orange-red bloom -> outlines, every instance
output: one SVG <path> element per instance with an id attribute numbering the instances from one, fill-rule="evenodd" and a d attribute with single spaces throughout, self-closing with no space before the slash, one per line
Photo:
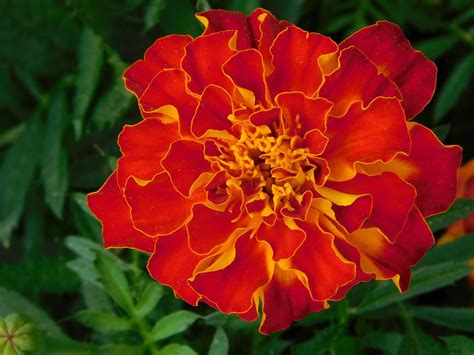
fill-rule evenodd
<path id="1" fill-rule="evenodd" d="M 408 288 L 411 268 L 434 242 L 424 217 L 442 212 L 450 206 L 456 196 L 456 171 L 461 161 L 461 149 L 456 146 L 444 146 L 428 128 L 408 120 L 417 115 L 431 99 L 435 88 L 437 66 L 412 48 L 397 25 L 383 21 L 363 29 L 339 44 L 318 33 L 309 33 L 285 21 L 279 21 L 266 10 L 258 9 L 249 16 L 236 12 L 213 10 L 196 15 L 206 29 L 200 37 L 173 35 L 158 39 L 124 74 L 125 84 L 137 97 L 144 120 L 134 126 L 126 126 L 118 138 L 122 154 L 117 169 L 98 192 L 89 195 L 89 206 L 102 223 L 105 246 L 134 248 L 152 254 L 148 267 L 150 274 L 161 283 L 172 287 L 178 297 L 193 305 L 201 301 L 225 313 L 233 313 L 246 320 L 255 320 L 262 312 L 261 333 L 269 333 L 283 329 L 309 313 L 327 308 L 329 300 L 339 300 L 356 284 L 373 279 L 392 279 L 402 292 Z"/>

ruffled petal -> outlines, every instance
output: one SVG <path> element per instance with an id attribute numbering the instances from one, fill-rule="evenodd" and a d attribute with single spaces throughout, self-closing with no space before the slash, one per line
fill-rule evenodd
<path id="1" fill-rule="evenodd" d="M 408 152 L 410 148 L 410 139 L 402 107 L 397 99 L 376 98 L 367 108 L 363 108 L 361 103 L 354 103 L 342 118 L 332 118 L 328 120 L 328 129 L 325 135 L 330 139 L 323 156 L 329 162 L 330 180 L 348 180 L 354 177 L 356 173 L 354 166 L 355 162 L 373 162 L 380 160 L 387 162 L 399 152 Z"/>
<path id="2" fill-rule="evenodd" d="M 156 75 L 163 70 L 171 68 L 176 69 L 180 68 L 181 61 L 185 54 L 184 47 L 192 41 L 192 37 L 188 35 L 170 35 L 157 39 L 147 50 L 144 56 L 144 60 L 139 60 L 134 63 L 124 72 L 123 76 L 126 88 L 131 91 L 139 98 L 143 93 Z"/>
<path id="3" fill-rule="evenodd" d="M 178 140 L 172 143 L 166 156 L 162 162 L 162 166 L 169 174 L 174 187 L 185 196 L 189 196 L 191 187 L 201 175 L 206 172 L 210 172 L 210 163 L 205 159 L 204 152 L 204 145 L 196 141 L 186 140 Z"/>
<path id="4" fill-rule="evenodd" d="M 329 38 L 316 33 L 309 33 L 296 27 L 288 27 L 277 36 L 271 49 L 273 57 L 272 63 L 274 70 L 268 78 L 269 89 L 273 97 L 282 92 L 293 91 L 300 91 L 309 96 L 313 96 L 319 88 L 323 81 L 323 75 L 318 60 L 324 55 L 337 51 L 337 45 Z"/>
<path id="5" fill-rule="evenodd" d="M 245 313 L 250 310 L 253 305 L 252 299 L 255 292 L 270 281 L 274 267 L 269 246 L 265 242 L 260 242 L 246 234 L 238 239 L 235 245 L 235 257 L 229 265 L 222 269 L 216 271 L 206 272 L 197 275 L 193 281 L 190 281 L 191 285 L 196 291 L 215 303 L 219 310 L 225 313 Z"/>
<path id="6" fill-rule="evenodd" d="M 192 277 L 197 264 L 204 258 L 192 252 L 188 246 L 188 242 L 186 229 L 183 227 L 169 235 L 162 236 L 157 238 L 155 250 L 148 263 L 147 267 L 149 272 L 152 277 L 162 284 L 172 287 L 176 295 L 185 301 L 196 306 L 201 297 L 194 289 L 190 287 L 188 281 Z"/>
<path id="7" fill-rule="evenodd" d="M 154 248 L 154 239 L 150 238 L 134 228 L 131 218 L 130 209 L 125 200 L 117 183 L 116 173 L 113 173 L 98 191 L 87 195 L 88 206 L 101 223 L 104 243 L 104 247 L 109 248 L 130 248 L 149 253 L 153 252 Z"/>
<path id="8" fill-rule="evenodd" d="M 347 260 L 343 260 L 342 256 L 335 251 L 333 235 L 322 231 L 317 224 L 305 224 L 302 226 L 305 231 L 307 236 L 306 240 L 291 259 L 291 267 L 298 270 L 302 271 L 307 277 L 309 289 L 314 300 L 324 301 L 332 298 L 336 293 L 339 287 L 346 285 L 355 278 L 356 270 L 355 265 Z"/>
<path id="9" fill-rule="evenodd" d="M 181 65 L 184 70 L 190 77 L 188 84 L 189 89 L 199 94 L 203 92 L 206 86 L 213 84 L 220 86 L 228 92 L 232 94 L 233 85 L 230 79 L 223 73 L 222 66 L 235 52 L 230 43 L 234 40 L 236 32 L 234 31 L 215 32 L 209 35 L 197 38 L 186 47 L 186 52 Z"/>
<path id="10" fill-rule="evenodd" d="M 125 190 L 125 195 L 128 203 L 131 207 L 131 213 L 134 226 L 148 235 L 155 236 L 169 234 L 173 232 L 182 226 L 191 213 L 191 206 L 200 198 L 192 199 L 186 198 L 175 189 L 168 174 L 165 171 L 155 176 L 154 179 L 145 185 L 141 185 L 132 178 L 128 180 Z"/>
<path id="11" fill-rule="evenodd" d="M 172 123 L 166 124 L 157 119 L 149 119 L 132 126 L 125 126 L 119 136 L 118 141 L 123 156 L 118 161 L 117 175 L 119 186 L 123 189 L 129 176 L 133 176 L 141 180 L 151 180 L 153 176 L 162 171 L 161 161 L 164 157 L 169 148 L 170 144 L 177 139 L 179 139 L 178 126 L 176 123 Z"/>
<path id="12" fill-rule="evenodd" d="M 361 50 L 377 67 L 379 71 L 383 73 L 398 85 L 403 97 L 402 103 L 408 119 L 412 118 L 422 111 L 432 98 L 436 86 L 437 66 L 420 52 L 414 50 L 410 43 L 405 37 L 400 27 L 387 21 L 380 21 L 375 24 L 364 28 L 355 33 L 341 43 L 339 48 L 343 49 L 350 46 L 354 46 Z"/>
<path id="13" fill-rule="evenodd" d="M 192 132 L 197 137 L 202 137 L 208 130 L 217 131 L 224 131 L 231 132 L 232 123 L 228 120 L 228 116 L 232 114 L 232 98 L 225 90 L 218 86 L 214 85 L 210 85 L 205 88 L 192 122 Z"/>
<path id="14" fill-rule="evenodd" d="M 318 155 L 322 153 L 325 149 L 329 140 L 326 136 L 322 134 L 320 130 L 316 129 L 314 129 L 305 133 L 304 138 L 304 143 L 305 147 L 309 149 L 312 154 Z"/>
<path id="15" fill-rule="evenodd" d="M 266 82 L 264 78 L 264 70 L 263 59 L 259 51 L 252 49 L 238 52 L 225 63 L 223 67 L 224 72 L 229 75 L 232 80 L 237 86 L 251 91 L 255 97 L 256 103 L 267 107 L 267 93 Z"/>
<path id="16" fill-rule="evenodd" d="M 327 116 L 333 105 L 325 99 L 321 98 L 311 98 L 300 92 L 293 92 L 289 93 L 284 93 L 280 94 L 276 97 L 276 101 L 286 119 L 286 124 L 297 126 L 295 127 L 288 127 L 294 129 L 302 135 L 311 130 L 316 129 L 322 132 L 326 132 L 327 120 Z"/>
<path id="17" fill-rule="evenodd" d="M 417 190 L 416 205 L 425 217 L 440 213 L 448 209 L 453 202 L 456 196 L 456 172 L 462 160 L 462 149 L 458 146 L 444 146 L 432 131 L 422 125 L 415 123 L 409 123 L 409 131 L 412 143 L 411 150 L 408 155 L 400 154 L 387 164 L 377 163 L 363 169 L 371 174 L 378 174 L 383 171 L 389 171 L 393 172 L 404 180 L 413 185 Z"/>
<path id="18" fill-rule="evenodd" d="M 294 321 L 304 318 L 308 313 L 323 310 L 325 306 L 324 302 L 312 300 L 309 291 L 299 279 L 294 271 L 281 269 L 276 263 L 274 273 L 272 279 L 269 284 L 265 286 L 262 297 L 263 309 L 262 321 L 259 330 L 264 334 L 268 334 L 285 329 Z"/>
<path id="19" fill-rule="evenodd" d="M 331 116 L 341 116 L 345 114 L 353 102 L 361 101 L 365 107 L 374 99 L 379 96 L 388 97 L 396 97 L 401 99 L 401 94 L 397 86 L 383 74 L 378 72 L 374 64 L 367 59 L 356 47 L 349 47 L 341 52 L 339 60 L 340 65 L 338 69 L 330 75 L 326 77 L 325 82 L 320 91 L 318 96 L 326 98 L 335 104 L 331 112 Z"/>
<path id="20" fill-rule="evenodd" d="M 430 229 L 420 212 L 415 206 L 409 215 L 405 225 L 394 244 L 389 243 L 383 235 L 376 228 L 362 229 L 347 236 L 347 241 L 357 248 L 361 254 L 361 263 L 363 271 L 367 273 L 374 273 L 377 279 L 387 279 L 391 278 L 402 292 L 407 290 L 409 284 L 411 272 L 410 267 L 416 264 L 426 252 L 434 243 L 434 239 Z"/>
<path id="21" fill-rule="evenodd" d="M 145 118 L 155 116 L 159 114 L 165 116 L 166 121 L 174 122 L 179 122 L 179 128 L 182 135 L 187 135 L 190 131 L 190 124 L 198 103 L 197 99 L 189 93 L 186 88 L 186 79 L 185 74 L 182 70 L 174 69 L 165 70 L 156 75 L 139 100 L 142 113 Z"/>
<path id="22" fill-rule="evenodd" d="M 265 241 L 270 245 L 273 251 L 273 260 L 277 261 L 281 259 L 285 259 L 293 256 L 297 249 L 299 248 L 306 238 L 305 232 L 302 230 L 294 230 L 289 228 L 282 219 L 277 219 L 274 225 L 267 225 L 266 223 L 262 223 L 257 231 L 256 235 L 258 240 Z"/>
<path id="23" fill-rule="evenodd" d="M 402 229 L 406 221 L 408 215 L 412 209 L 415 201 L 416 191 L 413 186 L 405 182 L 395 174 L 389 173 L 384 173 L 381 175 L 369 176 L 361 174 L 357 174 L 352 180 L 341 182 L 328 182 L 327 186 L 342 192 L 354 194 L 368 194 L 372 197 L 373 205 L 369 218 L 365 220 L 363 228 L 377 227 L 382 231 L 389 241 L 393 243 Z"/>

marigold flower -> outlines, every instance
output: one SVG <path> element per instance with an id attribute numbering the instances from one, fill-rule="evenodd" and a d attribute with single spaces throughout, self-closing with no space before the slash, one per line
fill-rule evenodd
<path id="1" fill-rule="evenodd" d="M 307 32 L 285 21 L 279 21 L 266 10 L 258 9 L 249 16 L 236 12 L 213 10 L 196 15 L 206 28 L 200 37 L 173 35 L 158 39 L 124 74 L 125 86 L 136 95 L 144 120 L 135 125 L 125 126 L 118 140 L 122 154 L 116 170 L 98 192 L 89 195 L 89 206 L 103 224 L 104 246 L 134 248 L 152 254 L 148 266 L 149 273 L 161 283 L 172 287 L 176 296 L 193 305 L 201 301 L 225 313 L 231 313 L 251 322 L 262 316 L 260 331 L 266 334 L 283 329 L 309 313 L 327 308 L 329 300 L 340 300 L 356 284 L 373 279 L 392 279 L 402 292 L 408 288 L 411 268 L 433 244 L 433 236 L 424 218 L 448 209 L 456 196 L 456 171 L 462 158 L 459 146 L 444 146 L 428 128 L 407 120 L 417 115 L 431 99 L 435 88 L 437 66 L 413 49 L 398 26 L 386 21 L 364 28 L 339 44 L 320 34 Z"/>

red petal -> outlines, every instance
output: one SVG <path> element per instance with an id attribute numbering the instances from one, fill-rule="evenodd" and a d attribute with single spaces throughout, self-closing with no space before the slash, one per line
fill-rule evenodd
<path id="1" fill-rule="evenodd" d="M 285 329 L 294 321 L 302 319 L 310 312 L 316 312 L 324 309 L 324 302 L 312 300 L 308 290 L 298 278 L 294 271 L 282 269 L 276 264 L 272 280 L 264 289 L 263 294 L 263 315 L 260 330 L 263 334 L 268 334 Z"/>
<path id="2" fill-rule="evenodd" d="M 415 201 L 416 191 L 413 186 L 405 182 L 396 175 L 391 173 L 383 173 L 382 175 L 370 176 L 359 174 L 353 179 L 348 181 L 334 183 L 328 182 L 327 186 L 339 191 L 354 194 L 370 194 L 373 200 L 373 207 L 369 218 L 365 222 L 363 228 L 378 227 L 383 232 L 390 242 L 394 242 L 405 223 L 408 215 L 412 209 Z"/>
<path id="3" fill-rule="evenodd" d="M 206 86 L 213 84 L 220 86 L 230 93 L 232 93 L 233 85 L 229 78 L 225 76 L 222 70 L 223 64 L 236 52 L 229 45 L 235 34 L 235 31 L 224 31 L 197 38 L 186 47 L 186 54 L 182 61 L 182 68 L 192 77 L 188 83 L 188 87 L 193 91 L 197 93 L 202 93 Z"/>
<path id="4" fill-rule="evenodd" d="M 363 271 L 376 274 L 377 279 L 385 279 L 392 278 L 402 292 L 408 288 L 410 277 L 410 266 L 415 265 L 434 243 L 434 239 L 430 229 L 418 209 L 415 206 L 410 213 L 406 223 L 394 244 L 389 243 L 383 235 L 378 230 L 373 228 L 360 230 L 351 235 L 347 236 L 348 241 L 360 251 L 362 256 L 361 262 Z"/>
<path id="5" fill-rule="evenodd" d="M 140 104 L 144 117 L 152 116 L 163 110 L 163 106 L 173 105 L 177 111 L 177 116 L 173 113 L 169 113 L 169 109 L 163 112 L 169 115 L 169 120 L 174 121 L 179 121 L 180 132 L 184 135 L 189 133 L 191 121 L 197 106 L 197 100 L 186 91 L 186 79 L 183 70 L 174 69 L 163 71 L 156 75 L 149 86 L 143 94 L 140 100 Z"/>
<path id="6" fill-rule="evenodd" d="M 267 100 L 267 91 L 264 73 L 263 59 L 260 53 L 254 49 L 250 49 L 238 52 L 232 57 L 229 60 L 223 67 L 224 72 L 230 76 L 234 83 L 238 86 L 249 90 L 253 92 L 256 98 L 256 102 L 266 106 Z"/>
<path id="7" fill-rule="evenodd" d="M 210 165 L 204 156 L 204 148 L 203 144 L 195 141 L 185 140 L 177 140 L 171 144 L 168 153 L 162 162 L 162 166 L 169 174 L 175 188 L 185 196 L 189 196 L 191 187 L 203 172 L 210 172 Z"/>
<path id="8" fill-rule="evenodd" d="M 319 93 L 319 96 L 326 98 L 333 102 L 334 106 L 331 112 L 331 116 L 341 116 L 345 114 L 352 103 L 356 101 L 361 101 L 365 107 L 374 99 L 379 96 L 401 98 L 400 92 L 397 86 L 389 79 L 384 75 L 378 72 L 376 67 L 355 47 L 349 47 L 341 52 L 339 60 L 340 64 L 339 68 L 325 79 L 325 82 Z"/>
<path id="9" fill-rule="evenodd" d="M 247 234 L 238 239 L 235 246 L 235 258 L 231 264 L 220 270 L 199 274 L 190 283 L 195 290 L 216 304 L 219 310 L 225 313 L 244 313 L 250 310 L 253 304 L 252 299 L 255 292 L 262 286 L 268 283 L 271 277 L 273 270 L 273 263 L 271 259 L 271 251 L 267 244 L 252 238 Z"/>
<path id="10" fill-rule="evenodd" d="M 301 230 L 292 230 L 286 225 L 282 219 L 277 219 L 274 225 L 270 226 L 265 223 L 262 223 L 259 228 L 256 235 L 258 240 L 266 241 L 271 247 L 273 251 L 273 260 L 277 261 L 281 259 L 285 259 L 293 256 L 296 251 L 304 241 L 306 238 L 305 232 Z"/>
<path id="11" fill-rule="evenodd" d="M 352 205 L 346 206 L 341 206 L 334 204 L 333 207 L 337 221 L 343 225 L 347 230 L 348 232 L 352 232 L 362 227 L 365 223 L 370 215 L 373 208 L 373 201 L 372 197 L 367 195 L 363 195 L 356 199 Z"/>
<path id="12" fill-rule="evenodd" d="M 289 27 L 279 34 L 271 48 L 274 70 L 268 79 L 270 91 L 273 97 L 282 92 L 291 91 L 300 91 L 309 96 L 313 96 L 322 83 L 323 79 L 322 71 L 317 61 L 322 55 L 337 51 L 337 45 L 329 38 L 319 34 L 306 32 L 296 27 Z"/>
<path id="13" fill-rule="evenodd" d="M 208 254 L 216 247 L 224 243 L 230 236 L 237 226 L 233 221 L 237 215 L 236 211 L 232 212 L 226 211 L 223 212 L 214 210 L 209 208 L 203 204 L 195 204 L 192 210 L 193 217 L 187 224 L 187 228 L 189 236 L 189 245 L 192 250 L 199 254 Z"/>
<path id="14" fill-rule="evenodd" d="M 220 87 L 213 85 L 208 85 L 205 89 L 202 95 L 200 102 L 193 119 L 192 124 L 192 131 L 197 137 L 201 137 L 209 130 L 224 130 L 231 132 L 232 123 L 228 119 L 228 115 L 232 114 L 232 98 L 225 90 Z"/>
<path id="15" fill-rule="evenodd" d="M 325 149 L 327 145 L 328 141 L 328 138 L 321 133 L 318 129 L 314 129 L 309 131 L 304 135 L 304 143 L 305 147 L 309 149 L 312 154 L 318 155 L 322 153 Z"/>
<path id="16" fill-rule="evenodd" d="M 109 248 L 131 248 L 150 253 L 154 251 L 154 239 L 148 237 L 134 228 L 131 220 L 130 209 L 123 196 L 117 183 L 116 173 L 113 173 L 104 184 L 99 191 L 87 195 L 88 206 L 95 215 L 101 222 L 103 231 L 104 247 Z"/>
<path id="17" fill-rule="evenodd" d="M 169 124 L 165 124 L 157 119 L 149 119 L 132 126 L 125 126 L 119 136 L 118 142 L 123 155 L 118 161 L 117 177 L 120 187 L 124 188 L 127 180 L 129 176 L 133 176 L 143 180 L 151 180 L 153 176 L 162 171 L 161 162 L 169 148 L 170 144 L 179 137 L 177 124 L 173 123 Z"/>
<path id="18" fill-rule="evenodd" d="M 400 27 L 392 23 L 385 21 L 379 21 L 374 25 L 363 28 L 345 40 L 340 44 L 340 48 L 345 48 L 350 46 L 354 46 L 361 50 L 377 67 L 379 71 L 386 75 L 397 84 L 403 96 L 403 100 L 402 104 L 405 110 L 408 119 L 412 118 L 422 111 L 431 99 L 435 90 L 436 82 L 437 69 L 435 64 L 424 56 L 421 52 L 414 50 L 404 35 Z"/>
<path id="19" fill-rule="evenodd" d="M 133 179 L 128 180 L 125 190 L 125 195 L 128 203 L 131 207 L 131 213 L 133 222 L 136 228 L 151 236 L 170 234 L 182 226 L 190 214 L 192 205 L 195 201 L 186 198 L 176 191 L 171 181 L 169 176 L 166 172 L 162 172 L 154 177 L 152 181 L 143 186 L 139 184 Z"/>
<path id="20" fill-rule="evenodd" d="M 176 294 L 185 301 L 193 305 L 197 305 L 197 303 L 201 297 L 189 286 L 188 281 L 192 276 L 197 265 L 203 258 L 203 256 L 198 256 L 189 249 L 186 228 L 181 228 L 171 234 L 157 238 L 155 250 L 152 256 L 149 260 L 147 268 L 152 277 L 162 284 L 172 287 Z"/>
<path id="21" fill-rule="evenodd" d="M 330 299 L 335 295 L 339 287 L 343 286 L 349 283 L 354 279 L 356 273 L 355 264 L 341 259 L 342 257 L 336 253 L 334 245 L 334 235 L 324 232 L 315 224 L 303 224 L 307 237 L 303 244 L 297 251 L 291 260 L 292 267 L 303 272 L 307 276 L 309 288 L 313 299 L 322 301 Z"/>
<path id="22" fill-rule="evenodd" d="M 361 103 L 354 103 L 342 118 L 333 118 L 328 120 L 328 129 L 325 135 L 330 139 L 323 156 L 328 162 L 331 173 L 330 179 L 339 181 L 351 179 L 356 173 L 354 167 L 355 162 L 374 162 L 378 160 L 389 161 L 399 152 L 408 152 L 410 148 L 410 140 L 402 107 L 397 99 L 376 98 L 367 108 L 363 108 Z"/>
<path id="23" fill-rule="evenodd" d="M 458 146 L 444 146 L 430 129 L 416 123 L 409 123 L 410 134 L 412 142 L 411 150 L 408 156 L 400 154 L 387 164 L 377 164 L 367 167 L 367 171 L 371 174 L 378 174 L 382 171 L 392 171 L 406 181 L 414 186 L 417 190 L 416 205 L 425 217 L 442 212 L 448 209 L 453 202 L 456 196 L 456 172 L 462 160 L 462 149 Z"/>
<path id="24" fill-rule="evenodd" d="M 132 91 L 139 99 L 154 77 L 161 71 L 168 68 L 180 68 L 180 63 L 185 53 L 184 48 L 188 43 L 192 41 L 192 37 L 188 35 L 171 35 L 157 39 L 148 49 L 145 53 L 144 60 L 139 60 L 132 64 L 123 74 L 126 88 Z"/>
<path id="25" fill-rule="evenodd" d="M 201 23 L 206 27 L 203 35 L 211 34 L 216 32 L 220 32 L 228 30 L 233 30 L 237 31 L 237 49 L 241 50 L 254 47 L 253 38 L 251 31 L 248 25 L 247 18 L 244 13 L 217 9 L 215 10 L 211 10 L 199 13 L 196 16 Z"/>

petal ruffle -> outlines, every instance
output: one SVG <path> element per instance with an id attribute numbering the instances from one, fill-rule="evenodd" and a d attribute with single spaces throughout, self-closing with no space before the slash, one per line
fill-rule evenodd
<path id="1" fill-rule="evenodd" d="M 349 180 L 357 174 L 353 164 L 357 162 L 373 162 L 380 160 L 387 162 L 400 152 L 408 152 L 410 148 L 410 140 L 403 110 L 398 99 L 376 98 L 367 108 L 363 108 L 360 102 L 354 103 L 342 118 L 329 118 L 328 123 L 328 128 L 325 134 L 329 139 L 326 149 L 322 156 L 328 161 L 331 173 L 329 179 L 337 181 Z"/>
<path id="2" fill-rule="evenodd" d="M 285 329 L 294 321 L 304 318 L 308 313 L 320 311 L 325 308 L 324 302 L 312 300 L 308 290 L 298 278 L 295 272 L 291 270 L 285 270 L 281 268 L 276 263 L 274 273 L 272 279 L 269 284 L 265 286 L 262 297 L 263 309 L 263 313 L 261 325 L 259 330 L 264 334 L 268 334 Z"/>
<path id="3" fill-rule="evenodd" d="M 422 111 L 432 98 L 436 86 L 437 66 L 420 52 L 413 49 L 410 43 L 406 38 L 399 26 L 387 21 L 380 21 L 375 24 L 364 28 L 358 31 L 345 40 L 340 45 L 341 50 L 352 45 L 359 49 L 377 66 L 378 70 L 395 82 L 398 86 L 402 94 L 403 98 L 402 104 L 409 120 Z"/>
<path id="4" fill-rule="evenodd" d="M 319 59 L 324 55 L 337 51 L 337 45 L 329 38 L 316 33 L 309 33 L 293 26 L 287 28 L 278 35 L 271 48 L 271 52 L 273 56 L 272 64 L 275 69 L 268 78 L 268 83 L 271 95 L 273 97 L 280 93 L 290 91 L 300 91 L 308 96 L 312 96 L 316 93 L 323 81 L 323 74 L 319 64 Z"/>
<path id="5" fill-rule="evenodd" d="M 181 64 L 183 69 L 190 77 L 188 84 L 189 89 L 200 95 L 208 85 L 213 84 L 220 86 L 232 95 L 233 85 L 229 78 L 223 73 L 222 67 L 229 58 L 234 55 L 235 51 L 231 46 L 231 42 L 235 39 L 236 31 L 224 31 L 213 33 L 209 35 L 197 38 L 186 47 L 186 53 Z"/>
<path id="6" fill-rule="evenodd" d="M 185 54 L 184 47 L 192 41 L 192 37 L 188 35 L 170 35 L 157 39 L 147 50 L 144 56 L 144 60 L 139 60 L 134 63 L 124 72 L 123 76 L 126 88 L 131 91 L 139 98 L 149 85 L 154 77 L 160 72 L 165 69 L 179 69 L 181 61 Z"/>
<path id="7" fill-rule="evenodd" d="M 127 180 L 131 175 L 141 180 L 150 180 L 155 175 L 163 170 L 161 162 L 168 150 L 170 145 L 174 140 L 179 139 L 178 126 L 176 123 L 172 123 L 166 124 L 157 119 L 148 119 L 131 126 L 125 126 L 119 136 L 118 141 L 123 156 L 118 160 L 117 177 L 119 185 L 123 190 Z"/>
<path id="8" fill-rule="evenodd" d="M 453 202 L 456 196 L 456 172 L 462 160 L 462 149 L 458 146 L 447 146 L 443 145 L 432 131 L 425 127 L 417 123 L 412 122 L 408 124 L 412 143 L 411 150 L 408 156 L 400 154 L 387 164 L 378 163 L 362 168 L 370 174 L 378 174 L 383 171 L 389 171 L 393 172 L 404 180 L 413 185 L 417 190 L 416 205 L 425 217 L 440 213 L 448 209 Z"/>
<path id="9" fill-rule="evenodd" d="M 197 255 L 189 249 L 186 229 L 183 227 L 169 235 L 161 236 L 156 239 L 155 251 L 149 260 L 147 267 L 151 276 L 159 282 L 165 285 L 172 287 L 176 295 L 185 301 L 196 306 L 201 296 L 190 287 L 188 281 L 192 276 L 197 265 L 204 257 Z"/>
<path id="10" fill-rule="evenodd" d="M 130 248 L 149 253 L 153 252 L 154 248 L 154 240 L 134 228 L 131 218 L 130 209 L 125 200 L 117 183 L 116 173 L 113 173 L 98 191 L 87 195 L 88 206 L 101 223 L 104 243 L 104 247 L 109 248 Z"/>
<path id="11" fill-rule="evenodd" d="M 199 273 L 190 283 L 193 288 L 212 302 L 224 313 L 245 313 L 250 310 L 253 304 L 252 298 L 255 292 L 270 281 L 273 271 L 274 266 L 271 256 L 271 251 L 267 244 L 259 241 L 247 234 L 240 237 L 235 244 L 235 258 L 229 265 L 222 269 L 215 271 Z"/>
<path id="12" fill-rule="evenodd" d="M 319 96 L 326 98 L 335 104 L 331 112 L 331 116 L 341 116 L 345 114 L 350 106 L 354 102 L 361 101 L 365 107 L 374 99 L 379 96 L 388 97 L 396 97 L 401 99 L 401 95 L 397 86 L 389 79 L 384 75 L 378 72 L 376 67 L 355 47 L 349 47 L 341 52 L 339 60 L 339 68 L 330 75 L 325 78 L 324 84 L 319 92 Z"/>

